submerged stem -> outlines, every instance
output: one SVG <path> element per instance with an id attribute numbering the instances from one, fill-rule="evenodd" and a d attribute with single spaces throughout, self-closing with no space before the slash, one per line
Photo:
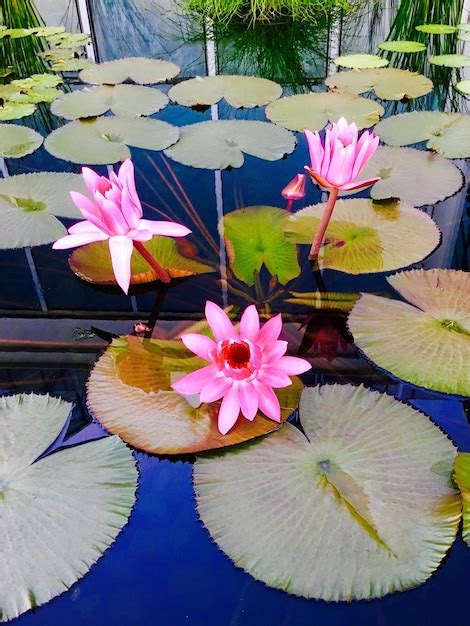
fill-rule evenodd
<path id="1" fill-rule="evenodd" d="M 309 253 L 309 259 L 316 259 L 318 255 L 327 228 L 330 221 L 339 192 L 339 188 L 333 188 L 330 192 L 327 204 L 323 214 Z"/>
<path id="2" fill-rule="evenodd" d="M 170 277 L 167 272 L 150 253 L 141 242 L 133 240 L 134 247 L 139 253 L 146 261 L 154 271 L 158 279 L 164 283 L 170 283 Z"/>

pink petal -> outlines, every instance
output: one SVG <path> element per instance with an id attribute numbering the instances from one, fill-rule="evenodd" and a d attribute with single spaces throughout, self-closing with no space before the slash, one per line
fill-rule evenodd
<path id="1" fill-rule="evenodd" d="M 94 224 L 88 220 L 83 220 L 85 221 L 78 222 L 70 227 L 68 229 L 69 234 L 88 233 L 94 232 L 99 233 L 104 232 Z"/>
<path id="2" fill-rule="evenodd" d="M 200 393 L 200 402 L 207 403 L 216 401 L 223 397 L 232 385 L 232 380 L 222 375 L 215 379 L 211 380 L 205 384 Z"/>
<path id="3" fill-rule="evenodd" d="M 152 234 L 157 235 L 177 237 L 185 236 L 191 233 L 191 231 L 183 225 L 169 221 L 157 221 L 144 219 L 140 219 L 139 228 L 144 228 L 150 231 Z"/>
<path id="4" fill-rule="evenodd" d="M 87 167 L 82 167 L 82 176 L 87 187 L 89 191 L 93 194 L 100 186 L 100 182 L 101 178 L 96 172 L 91 169 Z"/>
<path id="5" fill-rule="evenodd" d="M 324 154 L 324 150 L 321 141 L 320 137 L 318 132 L 313 133 L 312 131 L 306 130 L 304 131 L 308 146 L 311 164 L 311 168 L 319 173 L 321 171 L 321 167 Z"/>
<path id="6" fill-rule="evenodd" d="M 288 346 L 288 341 L 278 340 L 271 344 L 267 346 L 263 349 L 262 357 L 263 363 L 268 363 L 279 360 L 285 353 Z"/>
<path id="7" fill-rule="evenodd" d="M 345 191 L 347 190 L 351 191 L 360 189 L 368 187 L 374 184 L 381 179 L 379 177 L 369 179 L 365 179 L 361 181 L 357 181 L 350 183 L 342 185 L 340 189 Z"/>
<path id="8" fill-rule="evenodd" d="M 379 143 L 379 138 L 367 132 L 362 135 L 360 140 L 361 146 L 356 152 L 357 154 L 352 175 L 352 179 L 356 178 L 376 151 Z M 362 144 L 363 137 L 365 138 Z"/>
<path id="9" fill-rule="evenodd" d="M 299 200 L 304 198 L 305 194 L 306 176 L 303 174 L 297 174 L 283 189 L 281 193 L 284 198 L 288 200 Z"/>
<path id="10" fill-rule="evenodd" d="M 297 357 L 288 356 L 284 356 L 278 361 L 274 364 L 275 368 L 279 369 L 291 376 L 300 374 L 305 372 L 311 369 L 310 363 L 304 359 Z"/>
<path id="11" fill-rule="evenodd" d="M 345 148 L 338 138 L 334 145 L 334 150 L 328 171 L 325 177 L 332 186 L 338 188 L 343 184 L 350 182 L 352 170 L 354 163 L 354 146 L 351 144 Z"/>
<path id="12" fill-rule="evenodd" d="M 129 226 L 119 206 L 113 202 L 105 198 L 102 205 L 102 218 L 110 230 L 115 235 L 125 235 L 129 230 Z"/>
<path id="13" fill-rule="evenodd" d="M 139 217 L 141 218 L 143 214 L 139 197 L 136 190 L 135 181 L 135 176 L 133 163 L 130 159 L 126 159 L 122 164 L 119 170 L 118 176 L 119 180 L 122 185 L 123 189 L 126 188 L 129 193 L 130 197 L 133 202 L 135 206 L 139 211 Z"/>
<path id="14" fill-rule="evenodd" d="M 282 330 L 282 318 L 280 313 L 272 318 L 262 326 L 258 336 L 257 343 L 262 350 L 277 340 Z"/>
<path id="15" fill-rule="evenodd" d="M 245 310 L 241 318 L 240 325 L 240 335 L 243 340 L 245 338 L 253 342 L 257 340 L 259 332 L 260 326 L 259 320 L 259 316 L 255 305 L 249 305 Z"/>
<path id="16" fill-rule="evenodd" d="M 290 379 L 288 375 L 281 369 L 277 369 L 273 366 L 263 369 L 259 373 L 257 379 L 258 380 L 268 386 L 276 388 L 281 388 L 286 387 L 292 384 Z"/>
<path id="17" fill-rule="evenodd" d="M 112 234 L 111 232 L 105 223 L 101 218 L 101 211 L 89 198 L 78 192 L 71 191 L 70 195 L 74 203 L 79 209 L 85 219 L 91 222 L 97 227 L 110 235 Z"/>
<path id="18" fill-rule="evenodd" d="M 54 243 L 52 247 L 57 250 L 60 249 L 65 249 L 85 245 L 91 243 L 108 239 L 108 235 L 100 231 L 95 231 L 91 232 L 84 232 L 76 233 L 65 236 Z"/>
<path id="19" fill-rule="evenodd" d="M 233 427 L 237 420 L 240 412 L 240 405 L 238 391 L 238 385 L 234 382 L 226 394 L 221 405 L 218 417 L 218 427 L 220 432 L 224 435 Z"/>
<path id="20" fill-rule="evenodd" d="M 136 229 L 132 230 L 127 233 L 127 237 L 128 237 L 133 240 L 143 242 L 149 241 L 153 238 L 153 234 L 147 230 L 134 230 Z"/>
<path id="21" fill-rule="evenodd" d="M 335 137 L 333 129 L 328 129 L 325 134 L 324 149 L 324 155 L 322 161 L 322 166 L 318 173 L 320 175 L 324 178 L 327 174 L 332 156 L 333 148 Z"/>
<path id="22" fill-rule="evenodd" d="M 124 216 L 131 229 L 136 229 L 139 227 L 139 223 L 142 216 L 142 210 L 139 202 L 139 206 L 137 206 L 131 196 L 128 188 L 125 186 L 120 195 L 121 197 L 121 209 Z"/>
<path id="23" fill-rule="evenodd" d="M 132 240 L 122 235 L 119 235 L 109 238 L 109 246 L 114 274 L 117 282 L 127 295 L 129 289 L 131 274 L 131 259 L 133 251 L 133 245 Z"/>
<path id="24" fill-rule="evenodd" d="M 321 187 L 325 189 L 331 189 L 332 185 L 324 178 L 315 172 L 311 169 L 307 167 L 305 167 L 305 169 L 312 179 Z"/>
<path id="25" fill-rule="evenodd" d="M 181 338 L 185 346 L 192 352 L 198 356 L 208 361 L 212 361 L 211 354 L 217 350 L 217 347 L 214 341 L 207 336 L 195 333 L 182 334 Z"/>
<path id="26" fill-rule="evenodd" d="M 239 336 L 225 312 L 217 305 L 210 301 L 206 301 L 205 315 L 209 325 L 217 342 L 229 339 L 239 340 Z"/>
<path id="27" fill-rule="evenodd" d="M 277 422 L 281 422 L 280 407 L 279 401 L 273 390 L 268 386 L 257 380 L 253 381 L 258 394 L 259 409 L 269 418 Z"/>
<path id="28" fill-rule="evenodd" d="M 174 390 L 184 395 L 190 395 L 200 393 L 203 387 L 208 383 L 212 382 L 219 377 L 220 372 L 216 366 L 210 365 L 197 370 L 188 374 L 172 384 Z"/>
<path id="29" fill-rule="evenodd" d="M 245 418 L 251 421 L 255 418 L 258 410 L 258 394 L 252 382 L 245 382 L 243 381 L 239 383 L 239 398 L 241 411 Z"/>

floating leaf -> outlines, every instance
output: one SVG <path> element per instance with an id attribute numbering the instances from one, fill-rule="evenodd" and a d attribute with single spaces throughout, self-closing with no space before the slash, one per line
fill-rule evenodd
<path id="1" fill-rule="evenodd" d="M 70 258 L 70 266 L 77 275 L 90 282 L 101 284 L 116 284 L 109 251 L 108 242 L 99 242 L 80 247 L 73 252 Z M 179 278 L 214 271 L 212 267 L 181 255 L 178 250 L 175 240 L 169 237 L 155 236 L 150 241 L 143 244 L 147 249 L 168 272 L 172 278 Z M 134 251 L 131 261 L 131 284 L 154 282 L 158 278 L 141 255 Z"/>
<path id="2" fill-rule="evenodd" d="M 379 56 L 370 54 L 350 54 L 339 56 L 334 59 L 334 63 L 339 66 L 355 69 L 374 68 L 386 67 L 390 61 Z"/>
<path id="3" fill-rule="evenodd" d="M 238 566 L 268 585 L 296 595 L 330 601 L 368 599 L 416 586 L 429 578 L 453 542 L 460 518 L 460 496 L 448 485 L 456 450 L 452 444 L 425 415 L 385 394 L 352 385 L 330 385 L 304 389 L 300 404 L 300 416 L 303 432 L 290 424 L 253 444 L 196 460 L 193 474 L 199 516 L 215 542 Z"/>
<path id="4" fill-rule="evenodd" d="M 32 29 L 34 34 L 39 37 L 49 37 L 53 35 L 57 35 L 65 32 L 65 26 L 46 26 L 44 27 L 39 27 Z"/>
<path id="5" fill-rule="evenodd" d="M 462 32 L 457 35 L 457 39 L 463 41 L 470 41 L 470 32 Z"/>
<path id="6" fill-rule="evenodd" d="M 70 58 L 60 59 L 56 58 L 51 66 L 51 70 L 57 72 L 74 72 L 86 69 L 94 66 L 95 65 L 93 61 L 87 58 Z"/>
<path id="7" fill-rule="evenodd" d="M 178 129 L 163 121 L 143 118 L 103 117 L 95 120 L 79 121 L 74 121 L 52 132 L 45 141 L 45 147 L 52 154 L 58 158 L 82 164 L 110 164 L 130 158 L 129 146 L 150 150 L 163 150 L 177 141 L 179 133 Z"/>
<path id="8" fill-rule="evenodd" d="M 65 591 L 86 574 L 92 566 L 112 544 L 128 520 L 135 501 L 137 470 L 131 453 L 117 437 L 109 437 L 61 450 L 37 460 L 59 435 L 72 408 L 71 404 L 48 395 L 21 395 L 0 398 L 0 458 L 2 470 L 0 485 L 0 535 L 2 557 L 0 561 L 0 621 L 8 621 L 29 610 L 44 604 Z"/>
<path id="9" fill-rule="evenodd" d="M 451 34 L 456 32 L 457 27 L 449 25 L 441 24 L 424 24 L 415 27 L 417 31 L 418 31 L 430 34 Z"/>
<path id="10" fill-rule="evenodd" d="M 35 105 L 30 103 L 14 102 L 6 101 L 0 102 L 0 121 L 5 121 L 23 118 L 33 114 L 36 109 Z"/>
<path id="11" fill-rule="evenodd" d="M 399 40 L 395 41 L 389 40 L 378 44 L 378 48 L 386 51 L 398 53 L 413 53 L 423 51 L 427 48 L 426 44 L 417 41 L 409 40 Z"/>
<path id="12" fill-rule="evenodd" d="M 238 108 L 243 107 L 250 108 L 266 104 L 282 96 L 282 87 L 273 81 L 262 78 L 248 76 L 226 75 L 198 77 L 184 81 L 172 87 L 169 92 L 170 99 L 182 105 L 192 107 L 198 105 L 212 105 L 224 98 L 233 107 Z"/>
<path id="13" fill-rule="evenodd" d="M 286 240 L 283 229 L 289 216 L 285 210 L 268 206 L 255 206 L 237 210 L 227 214 L 219 224 L 219 228 L 225 239 L 230 265 L 236 277 L 250 286 L 254 284 L 254 273 L 259 271 L 264 264 L 272 276 L 276 276 L 281 284 L 285 284 L 300 274 L 296 246 Z"/>
<path id="14" fill-rule="evenodd" d="M 356 293 L 328 292 L 323 292 L 319 291 L 313 292 L 301 292 L 289 291 L 290 297 L 283 300 L 284 302 L 302 306 L 307 306 L 316 310 L 336 310 L 349 312 L 360 296 Z"/>
<path id="15" fill-rule="evenodd" d="M 87 194 L 82 177 L 76 174 L 48 172 L 16 175 L 5 179 L 0 179 L 0 249 L 17 248 L 47 244 L 52 242 L 66 234 L 66 230 L 56 216 L 78 219 L 82 216 L 73 203 L 69 192 L 73 190 Z"/>
<path id="16" fill-rule="evenodd" d="M 129 57 L 95 65 L 82 71 L 79 76 L 83 82 L 95 84 L 107 84 L 111 85 L 115 84 L 122 83 L 129 79 L 138 84 L 153 84 L 166 81 L 172 79 L 180 72 L 180 68 L 175 64 L 168 61 L 157 59 L 152 59 L 141 57 Z"/>
<path id="17" fill-rule="evenodd" d="M 400 198 L 413 206 L 431 205 L 443 200 L 457 192 L 463 186 L 463 177 L 461 171 L 453 163 L 434 153 L 408 148 L 380 146 L 377 151 L 361 173 L 361 178 L 369 178 L 380 176 L 381 178 L 371 189 L 371 197 L 376 200 L 395 198 Z"/>
<path id="18" fill-rule="evenodd" d="M 455 480 L 461 492 L 463 503 L 463 539 L 470 547 L 470 453 L 461 452 L 457 456 L 454 467 L 454 474 Z"/>
<path id="19" fill-rule="evenodd" d="M 429 61 L 431 64 L 453 68 L 470 67 L 470 55 L 456 54 L 446 54 L 442 55 L 433 56 L 429 57 Z"/>
<path id="20" fill-rule="evenodd" d="M 3 29 L 0 33 L 0 39 L 7 36 L 13 39 L 21 38 L 33 35 L 34 29 L 20 28 L 12 28 L 8 29 Z"/>
<path id="21" fill-rule="evenodd" d="M 181 127 L 180 132 L 180 140 L 170 148 L 165 150 L 165 154 L 176 161 L 193 167 L 211 169 L 224 169 L 230 167 L 241 167 L 245 161 L 243 153 L 263 159 L 273 161 L 280 159 L 294 150 L 296 143 L 294 136 L 289 132 L 266 122 L 237 120 L 223 121 L 208 121 Z"/>
<path id="22" fill-rule="evenodd" d="M 87 398 L 90 409 L 107 430 L 120 436 L 125 441 L 135 447 L 151 453 L 164 454 L 185 454 L 233 445 L 276 430 L 280 426 L 259 413 L 252 422 L 241 417 L 234 428 L 226 435 L 220 435 L 217 426 L 217 418 L 220 402 L 201 405 L 195 408 L 188 400 L 171 389 L 171 383 L 177 376 L 194 370 L 204 365 L 203 361 L 188 351 L 181 342 L 171 341 L 144 340 L 130 336 L 118 338 L 96 363 L 89 380 Z M 292 386 L 276 391 L 282 407 L 282 419 L 286 420 L 297 407 L 302 386 L 299 380 L 294 377 Z"/>
<path id="23" fill-rule="evenodd" d="M 52 75 L 48 73 L 43 73 L 41 74 L 34 74 L 29 77 L 24 79 L 20 79 L 11 81 L 10 85 L 14 86 L 20 89 L 28 90 L 40 87 L 46 88 L 50 88 L 55 87 L 62 83 L 62 79 L 56 76 Z"/>
<path id="24" fill-rule="evenodd" d="M 383 68 L 381 69 L 369 69 L 337 73 L 327 78 L 324 83 L 330 88 L 353 94 L 360 94 L 372 91 L 380 98 L 386 100 L 395 100 L 410 99 L 422 96 L 433 90 L 433 82 L 421 74 L 394 68 Z"/>
<path id="25" fill-rule="evenodd" d="M 85 46 L 90 43 L 90 35 L 85 33 L 74 33 L 62 32 L 60 33 L 52 34 L 47 37 L 48 42 L 53 46 L 67 49 Z"/>
<path id="26" fill-rule="evenodd" d="M 425 213 L 406 204 L 395 201 L 384 205 L 376 203 L 371 200 L 370 199 L 339 200 L 327 229 L 324 243 L 320 251 L 319 259 L 320 267 L 356 274 L 391 271 L 417 263 L 430 254 L 438 246 L 440 239 L 439 230 L 433 220 Z M 285 226 L 286 237 L 296 243 L 311 244 L 327 204 L 323 203 L 305 208 L 291 215 Z"/>
<path id="27" fill-rule="evenodd" d="M 134 117 L 151 115 L 165 107 L 168 102 L 167 96 L 159 90 L 142 86 L 124 84 L 113 86 L 101 86 L 79 90 L 66 94 L 51 107 L 51 111 L 56 115 L 71 120 L 82 118 L 98 116 L 110 110 L 116 115 L 126 117 Z"/>
<path id="28" fill-rule="evenodd" d="M 457 26 L 457 29 L 464 32 L 470 32 L 470 22 L 465 22 L 467 23 L 462 23 Z"/>
<path id="29" fill-rule="evenodd" d="M 470 157 L 470 116 L 462 113 L 450 113 L 434 111 L 414 111 L 393 116 L 381 121 L 377 126 L 375 130 L 382 140 L 389 145 L 396 146 L 407 145 L 427 141 L 427 147 L 448 158 L 465 158 Z"/>
<path id="30" fill-rule="evenodd" d="M 387 279 L 403 298 L 412 304 L 364 293 L 349 316 L 349 328 L 358 347 L 379 367 L 391 372 L 394 376 L 418 386 L 442 392 L 470 396 L 470 285 L 470 273 L 452 270 L 431 269 L 407 271 L 396 274 Z"/>
<path id="31" fill-rule="evenodd" d="M 0 124 L 0 158 L 18 158 L 33 153 L 36 149 L 40 147 L 43 141 L 43 137 L 38 133 L 30 128 L 13 124 Z"/>
<path id="32" fill-rule="evenodd" d="M 459 81 L 455 86 L 457 90 L 466 95 L 470 95 L 470 79 L 466 79 L 466 80 Z"/>

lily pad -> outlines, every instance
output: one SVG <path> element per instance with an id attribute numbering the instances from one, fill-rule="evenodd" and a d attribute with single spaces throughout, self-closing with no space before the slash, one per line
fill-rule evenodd
<path id="1" fill-rule="evenodd" d="M 53 46 L 67 49 L 68 48 L 74 49 L 78 47 L 85 46 L 90 43 L 90 35 L 85 33 L 77 33 L 61 32 L 53 34 L 47 36 L 48 42 Z"/>
<path id="2" fill-rule="evenodd" d="M 470 95 L 470 79 L 466 79 L 466 80 L 459 81 L 455 86 L 457 90 L 466 95 Z"/>
<path id="3" fill-rule="evenodd" d="M 424 25 L 419 25 L 415 27 L 417 31 L 426 33 L 431 34 L 450 34 L 454 33 L 458 30 L 457 27 L 445 24 L 422 24 Z"/>
<path id="4" fill-rule="evenodd" d="M 82 70 L 93 67 L 95 64 L 92 60 L 84 57 L 85 58 L 62 58 L 64 59 L 55 58 L 51 66 L 51 70 L 57 72 L 74 72 Z"/>
<path id="5" fill-rule="evenodd" d="M 254 273 L 259 271 L 264 264 L 272 276 L 277 276 L 279 283 L 284 284 L 297 277 L 300 273 L 297 250 L 296 246 L 286 240 L 283 229 L 289 216 L 285 210 L 268 206 L 255 206 L 237 210 L 227 214 L 219 224 L 219 229 L 225 239 L 230 266 L 236 277 L 250 286 L 254 284 Z"/>
<path id="6" fill-rule="evenodd" d="M 283 300 L 284 302 L 296 305 L 305 306 L 317 310 L 332 310 L 349 312 L 360 296 L 356 293 L 330 292 L 324 292 L 320 291 L 312 292 L 301 292 L 289 291 L 290 297 Z"/>
<path id="7" fill-rule="evenodd" d="M 33 114 L 36 109 L 36 105 L 29 103 L 5 101 L 0 103 L 0 121 L 5 121 L 23 118 Z"/>
<path id="8" fill-rule="evenodd" d="M 390 61 L 379 56 L 370 54 L 350 54 L 339 56 L 334 59 L 334 63 L 339 66 L 355 69 L 376 68 L 386 67 Z"/>
<path id="9" fill-rule="evenodd" d="M 441 392 L 466 396 L 470 395 L 470 289 L 470 273 L 452 270 L 433 269 L 405 271 L 388 278 L 389 282 L 408 303 L 364 293 L 349 315 L 349 327 L 357 345 L 377 366 L 390 372 L 396 377 L 418 386 Z"/>
<path id="10" fill-rule="evenodd" d="M 278 424 L 259 413 L 252 422 L 241 418 L 228 435 L 221 435 L 217 427 L 217 418 L 220 402 L 196 406 L 172 390 L 171 383 L 179 376 L 197 369 L 206 363 L 188 351 L 181 342 L 171 341 L 147 340 L 130 336 L 116 339 L 96 363 L 89 380 L 87 398 L 89 408 L 102 425 L 109 431 L 116 434 L 132 446 L 155 454 L 186 454 L 228 446 L 269 433 L 279 428 Z M 294 377 L 292 386 L 276 391 L 281 404 L 283 421 L 297 408 L 302 386 L 299 380 Z"/>
<path id="11" fill-rule="evenodd" d="M 64 449 L 38 459 L 59 435 L 72 408 L 71 404 L 48 395 L 23 394 L 0 398 L 0 529 L 2 557 L 0 561 L 0 621 L 7 621 L 41 605 L 64 592 L 87 573 L 91 567 L 113 543 L 127 522 L 134 504 L 137 481 L 137 470 L 131 453 L 117 437 L 109 437 Z"/>
<path id="12" fill-rule="evenodd" d="M 267 585 L 302 597 L 336 601 L 368 599 L 416 586 L 428 579 L 444 557 L 454 539 L 460 518 L 460 496 L 449 484 L 456 451 L 449 439 L 423 414 L 385 394 L 352 385 L 329 385 L 304 389 L 300 404 L 302 432 L 290 423 L 258 442 L 196 460 L 193 475 L 199 516 L 215 542 L 236 565 Z"/>
<path id="13" fill-rule="evenodd" d="M 463 509 L 462 513 L 463 519 L 463 528 L 462 532 L 464 541 L 470 546 L 470 453 L 462 452 L 458 454 L 454 467 L 454 476 L 461 493 L 463 501 Z"/>
<path id="14" fill-rule="evenodd" d="M 19 158 L 32 153 L 42 145 L 43 137 L 38 133 L 30 128 L 14 124 L 0 124 L 0 158 Z"/>
<path id="15" fill-rule="evenodd" d="M 462 32 L 457 35 L 457 39 L 461 41 L 470 41 L 470 32 Z"/>
<path id="16" fill-rule="evenodd" d="M 378 200 L 393 198 L 399 198 L 413 206 L 431 205 L 443 200 L 457 192 L 463 186 L 463 177 L 460 169 L 451 162 L 435 153 L 409 148 L 379 146 L 374 156 L 365 167 L 361 174 L 361 178 L 370 178 L 380 176 L 381 178 L 371 189 L 370 194 L 373 199 Z"/>
<path id="17" fill-rule="evenodd" d="M 470 55 L 456 54 L 447 54 L 445 55 L 438 55 L 429 57 L 429 61 L 431 64 L 453 68 L 470 67 Z"/>
<path id="18" fill-rule="evenodd" d="M 81 80 L 86 83 L 112 85 L 124 82 L 129 79 L 136 83 L 144 85 L 164 82 L 173 78 L 180 72 L 180 68 L 175 64 L 168 61 L 157 59 L 152 59 L 141 57 L 129 57 L 95 65 L 82 71 L 80 75 Z"/>
<path id="19" fill-rule="evenodd" d="M 375 130 L 382 140 L 389 145 L 396 146 L 407 145 L 427 141 L 427 147 L 448 158 L 465 158 L 470 157 L 470 116 L 462 113 L 450 113 L 434 111 L 414 111 L 393 116 L 381 121 L 377 126 Z"/>
<path id="20" fill-rule="evenodd" d="M 0 38 L 6 37 L 10 37 L 12 39 L 16 39 L 25 37 L 33 35 L 34 29 L 22 28 L 10 28 L 8 29 L 3 29 L 0 33 Z"/>
<path id="21" fill-rule="evenodd" d="M 79 219 L 82 215 L 71 200 L 70 191 L 76 191 L 87 194 L 86 188 L 81 176 L 77 174 L 48 172 L 21 174 L 4 179 L 0 179 L 0 249 L 19 248 L 47 244 L 52 242 L 66 234 L 66 229 L 55 216 Z"/>
<path id="22" fill-rule="evenodd" d="M 265 122 L 255 121 L 229 120 L 231 121 L 208 121 L 181 127 L 179 141 L 164 152 L 167 156 L 180 163 L 198 168 L 215 169 L 224 169 L 230 167 L 241 167 L 244 162 L 244 153 L 266 160 L 273 161 L 280 159 L 294 150 L 296 143 L 294 136 L 286 130 Z"/>
<path id="23" fill-rule="evenodd" d="M 81 164 L 110 164 L 130 158 L 129 146 L 150 150 L 161 150 L 175 143 L 179 135 L 179 129 L 163 121 L 143 118 L 128 118 L 115 116 L 99 118 L 95 120 L 79 121 L 74 121 L 52 132 L 45 141 L 45 147 L 52 154 L 58 158 Z"/>
<path id="24" fill-rule="evenodd" d="M 433 220 L 425 213 L 405 203 L 396 201 L 385 204 L 379 204 L 367 199 L 338 200 L 325 236 L 325 241 L 320 251 L 319 260 L 320 267 L 337 270 L 352 274 L 358 274 L 391 271 L 405 267 L 418 262 L 429 255 L 437 246 L 440 240 L 440 232 Z M 291 215 L 285 226 L 286 237 L 292 242 L 311 245 L 327 204 L 323 203 L 305 208 Z"/>
<path id="25" fill-rule="evenodd" d="M 53 35 L 57 35 L 65 32 L 65 26 L 46 26 L 44 27 L 38 27 L 33 29 L 33 34 L 39 37 L 49 37 Z"/>
<path id="26" fill-rule="evenodd" d="M 77 248 L 72 254 L 69 261 L 72 270 L 83 279 L 93 283 L 104 284 L 116 284 L 110 256 L 108 242 L 98 242 Z M 156 236 L 143 244 L 147 249 L 168 272 L 171 278 L 180 278 L 214 271 L 212 267 L 181 255 L 178 250 L 176 242 L 172 238 Z M 135 284 L 152 282 L 157 279 L 156 275 L 141 255 L 134 251 L 131 261 L 131 284 Z"/>
<path id="27" fill-rule="evenodd" d="M 398 53 L 413 53 L 423 51 L 427 48 L 426 44 L 417 41 L 409 40 L 389 40 L 378 44 L 378 48 L 386 51 Z"/>
<path id="28" fill-rule="evenodd" d="M 65 95 L 53 104 L 51 111 L 56 115 L 70 120 L 98 116 L 110 110 L 116 115 L 126 117 L 134 117 L 151 115 L 165 107 L 168 103 L 168 97 L 159 90 L 142 86 L 124 84 L 113 86 L 101 86 L 74 91 Z"/>
<path id="29" fill-rule="evenodd" d="M 273 122 L 294 131 L 301 131 L 308 129 L 313 131 L 322 129 L 329 122 L 334 122 L 343 116 L 347 118 L 349 122 L 355 122 L 359 128 L 367 128 L 376 124 L 384 113 L 383 106 L 369 99 L 347 94 L 331 93 L 319 93 L 314 92 L 307 94 L 300 94 L 279 99 L 266 107 L 266 116 Z"/>
<path id="30" fill-rule="evenodd" d="M 172 87 L 169 92 L 170 99 L 182 105 L 192 107 L 198 105 L 213 105 L 223 98 L 233 107 L 238 108 L 242 107 L 249 108 L 267 104 L 272 101 L 278 99 L 282 94 L 282 87 L 273 81 L 262 78 L 248 76 L 228 75 L 197 77 L 182 82 Z"/>
<path id="31" fill-rule="evenodd" d="M 55 87 L 62 83 L 62 79 L 54 75 L 47 73 L 42 73 L 40 74 L 34 74 L 27 78 L 14 80 L 10 83 L 11 85 L 21 89 L 29 90 L 35 88 L 41 87 L 46 88 L 50 88 Z"/>
<path id="32" fill-rule="evenodd" d="M 324 83 L 331 89 L 354 94 L 359 94 L 374 91 L 377 97 L 386 100 L 395 100 L 410 99 L 422 96 L 433 90 L 433 84 L 430 79 L 420 74 L 406 70 L 394 68 L 383 68 L 379 69 L 369 69 L 337 73 L 327 78 Z"/>

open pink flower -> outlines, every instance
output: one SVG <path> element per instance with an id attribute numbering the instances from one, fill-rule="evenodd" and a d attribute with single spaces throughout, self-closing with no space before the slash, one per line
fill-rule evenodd
<path id="1" fill-rule="evenodd" d="M 131 276 L 131 259 L 135 242 L 139 243 L 151 240 L 154 235 L 181 237 L 192 232 L 181 224 L 168 221 L 156 221 L 144 219 L 141 204 L 136 190 L 132 160 L 128 159 L 122 163 L 117 175 L 112 171 L 109 179 L 99 175 L 89 168 L 83 167 L 82 174 L 86 185 L 92 195 L 94 202 L 81 193 L 71 192 L 72 199 L 81 212 L 85 220 L 73 225 L 68 230 L 69 234 L 52 244 L 54 249 L 66 249 L 100 241 L 108 240 L 114 274 L 118 283 L 126 294 L 128 290 Z"/>
<path id="2" fill-rule="evenodd" d="M 349 124 L 343 116 L 326 131 L 323 145 L 319 133 L 305 130 L 310 156 L 311 166 L 304 167 L 311 177 L 322 187 L 326 189 L 349 190 L 358 190 L 372 185 L 380 179 L 374 178 L 357 181 L 356 179 L 377 149 L 379 142 L 379 137 L 372 132 L 366 131 L 359 137 L 356 123 Z"/>
<path id="3" fill-rule="evenodd" d="M 212 402 L 223 398 L 218 417 L 218 426 L 221 433 L 226 434 L 235 424 L 241 411 L 245 418 L 252 421 L 259 410 L 271 419 L 280 423 L 280 405 L 273 388 L 288 387 L 291 383 L 289 376 L 300 374 L 310 369 L 310 365 L 306 360 L 296 357 L 284 356 L 287 348 L 287 342 L 278 339 L 282 329 L 281 314 L 272 318 L 260 328 L 259 317 L 255 305 L 249 305 L 242 315 L 239 332 L 235 329 L 225 312 L 213 302 L 207 301 L 205 311 L 206 317 L 214 336 L 215 341 L 204 335 L 189 333 L 182 336 L 182 340 L 187 348 L 211 364 L 185 376 L 172 385 L 174 389 L 183 395 L 200 394 L 200 402 Z"/>

